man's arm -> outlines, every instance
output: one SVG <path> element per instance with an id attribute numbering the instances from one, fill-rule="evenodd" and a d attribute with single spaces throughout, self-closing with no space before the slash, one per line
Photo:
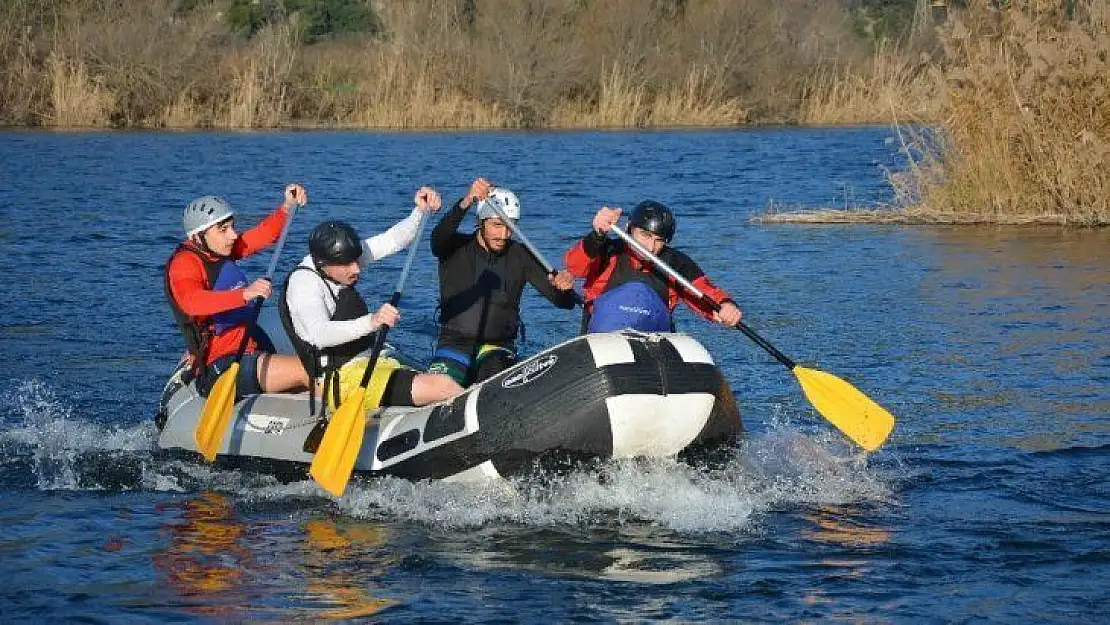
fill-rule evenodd
<path id="1" fill-rule="evenodd" d="M 577 296 L 573 288 L 564 291 L 557 288 L 552 284 L 546 271 L 543 267 L 523 246 L 514 244 L 512 249 L 515 257 L 509 261 L 518 263 L 525 268 L 527 281 L 557 307 L 563 309 L 572 309 L 577 301 Z"/>
<path id="2" fill-rule="evenodd" d="M 231 255 L 233 259 L 245 258 L 276 243 L 294 206 L 306 206 L 308 199 L 307 191 L 299 184 L 293 183 L 286 186 L 283 201 L 271 214 L 256 226 L 245 232 L 239 237 L 233 245 Z"/>
<path id="3" fill-rule="evenodd" d="M 360 265 L 365 268 L 371 262 L 376 261 L 405 249 L 412 243 L 416 236 L 422 211 L 418 208 L 414 208 L 410 215 L 400 221 L 384 232 L 366 239 L 362 243 L 363 254 L 360 258 Z"/>
<path id="4" fill-rule="evenodd" d="M 245 232 L 237 239 L 233 245 L 231 255 L 232 259 L 241 259 L 252 255 L 276 243 L 289 215 L 288 211 L 280 204 L 275 210 L 256 226 Z"/>
<path id="5" fill-rule="evenodd" d="M 206 274 L 203 264 L 195 255 L 182 253 L 174 256 L 171 261 L 168 270 L 171 294 L 177 304 L 185 314 L 194 317 L 208 316 L 236 309 L 245 305 L 244 288 L 221 291 L 212 290 L 206 286 Z"/>
<path id="6" fill-rule="evenodd" d="M 431 248 L 433 255 L 442 260 L 450 256 L 472 238 L 468 235 L 462 234 L 457 231 L 469 208 L 470 204 L 463 205 L 467 197 L 458 201 L 436 226 L 431 233 Z"/>
<path id="7" fill-rule="evenodd" d="M 299 337 L 318 348 L 327 348 L 345 344 L 364 337 L 374 330 L 372 315 L 368 314 L 352 320 L 334 321 L 330 319 L 331 315 L 327 308 L 327 303 L 331 295 L 326 292 L 327 287 L 317 275 L 307 271 L 298 271 L 289 279 L 287 295 L 290 315 L 295 331 Z"/>
<path id="8" fill-rule="evenodd" d="M 695 261 L 685 254 L 672 248 L 668 248 L 670 258 L 663 259 L 673 268 L 709 298 L 715 301 L 720 305 L 727 303 L 735 303 L 726 291 L 712 283 Z M 681 300 L 693 311 L 704 318 L 713 321 L 714 310 L 701 299 L 695 297 L 680 285 L 674 285 L 679 291 Z"/>

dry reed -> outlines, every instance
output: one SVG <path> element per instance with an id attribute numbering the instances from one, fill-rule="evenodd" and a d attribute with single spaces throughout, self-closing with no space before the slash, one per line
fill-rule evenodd
<path id="1" fill-rule="evenodd" d="M 998 10 L 985 0 L 974 0 L 967 15 L 952 21 L 941 37 L 947 54 L 942 76 L 946 97 L 942 107 L 943 132 L 913 134 L 910 153 L 916 156 L 909 173 L 894 182 L 910 217 L 923 221 L 1099 225 L 1110 223 L 1110 36 L 1106 33 L 1110 11 L 1105 2 L 1079 0 L 1075 17 L 1069 17 L 1062 4 L 1015 0 L 1008 9 Z"/>
<path id="2" fill-rule="evenodd" d="M 113 95 L 102 86 L 100 77 L 93 78 L 89 76 L 84 62 L 80 60 L 73 61 L 56 52 L 50 55 L 46 64 L 51 86 L 50 97 L 52 108 L 46 123 L 52 126 L 70 128 L 96 127 L 105 125 L 114 106 Z"/>

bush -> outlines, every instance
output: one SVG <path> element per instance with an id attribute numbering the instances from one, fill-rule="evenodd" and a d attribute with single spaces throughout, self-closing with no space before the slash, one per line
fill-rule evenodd
<path id="1" fill-rule="evenodd" d="M 364 0 L 233 0 L 228 11 L 228 21 L 232 31 L 245 34 L 249 39 L 263 26 L 297 13 L 303 16 L 303 35 L 308 42 L 356 33 L 376 35 L 381 31 L 381 23 L 369 3 Z"/>

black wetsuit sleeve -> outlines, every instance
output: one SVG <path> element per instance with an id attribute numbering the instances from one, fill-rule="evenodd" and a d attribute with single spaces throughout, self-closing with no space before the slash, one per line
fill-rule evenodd
<path id="1" fill-rule="evenodd" d="M 668 247 L 660 254 L 660 259 L 667 263 L 680 275 L 691 283 L 704 275 L 703 271 L 697 263 L 685 253 L 674 248 Z"/>
<path id="2" fill-rule="evenodd" d="M 470 236 L 457 231 L 469 209 L 462 208 L 460 199 L 435 227 L 431 234 L 431 252 L 439 259 L 446 259 L 470 240 Z"/>
<path id="3" fill-rule="evenodd" d="M 541 264 L 522 246 L 514 245 L 513 251 L 517 257 L 514 262 L 524 268 L 527 281 L 557 307 L 564 309 L 572 309 L 576 302 L 575 293 L 573 289 L 565 291 L 558 290 L 549 280 L 548 274 Z"/>
<path id="4" fill-rule="evenodd" d="M 586 255 L 591 258 L 596 258 L 604 252 L 608 246 L 608 237 L 603 233 L 592 230 L 583 238 L 583 250 Z"/>

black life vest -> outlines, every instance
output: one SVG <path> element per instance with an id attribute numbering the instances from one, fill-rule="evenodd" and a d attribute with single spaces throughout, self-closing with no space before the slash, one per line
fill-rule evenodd
<path id="1" fill-rule="evenodd" d="M 502 253 L 493 253 L 482 248 L 475 236 L 449 257 L 439 261 L 440 300 L 438 321 L 442 327 L 440 339 L 474 345 L 485 343 L 504 343 L 514 341 L 521 328 L 519 312 L 522 293 L 528 281 L 524 264 L 531 261 L 523 247 L 511 241 Z"/>
<path id="2" fill-rule="evenodd" d="M 301 270 L 307 271 L 319 277 L 324 283 L 325 288 L 336 304 L 334 313 L 330 317 L 330 321 L 344 321 L 356 319 L 369 314 L 369 307 L 357 290 L 351 287 L 341 288 L 337 297 L 327 283 L 328 279 L 321 272 L 301 264 L 293 270 L 285 280 L 282 296 L 279 307 L 279 315 L 283 326 L 298 356 L 309 375 L 310 381 L 324 377 L 323 393 L 326 395 L 329 391 L 333 393 L 335 405 L 339 405 L 341 399 L 337 373 L 342 366 L 364 352 L 372 348 L 375 338 L 375 333 L 371 333 L 357 340 L 341 345 L 320 349 L 301 338 L 296 332 L 291 316 L 288 299 L 288 290 L 289 282 L 294 273 Z M 315 393 L 310 393 L 310 413 L 315 414 Z M 327 402 L 321 402 L 321 416 L 324 411 Z M 327 365 L 322 361 L 325 355 L 327 359 Z"/>

